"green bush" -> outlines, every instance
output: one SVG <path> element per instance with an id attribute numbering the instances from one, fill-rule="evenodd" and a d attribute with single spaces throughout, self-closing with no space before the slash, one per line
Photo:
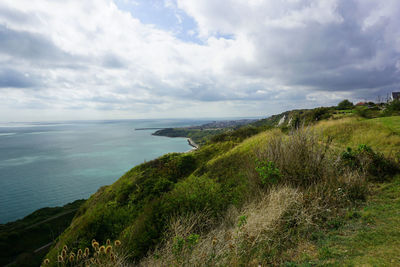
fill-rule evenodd
<path id="1" fill-rule="evenodd" d="M 346 99 L 344 100 L 339 103 L 337 108 L 341 110 L 345 110 L 352 109 L 354 105 L 353 103 Z"/>
<path id="2" fill-rule="evenodd" d="M 258 161 L 256 164 L 256 170 L 260 176 L 261 182 L 263 185 L 267 185 L 276 184 L 280 181 L 282 176 L 279 170 L 276 166 L 275 163 L 271 161 L 267 161 L 263 162 Z"/>
<path id="3" fill-rule="evenodd" d="M 346 151 L 342 152 L 341 157 L 340 157 L 342 165 L 351 169 L 360 171 L 364 173 L 371 180 L 380 181 L 384 181 L 399 171 L 398 164 L 391 159 L 385 158 L 383 154 L 375 152 L 372 148 L 365 144 L 361 144 L 357 149 L 353 150 L 352 148 L 348 147 Z"/>
<path id="4" fill-rule="evenodd" d="M 400 100 L 395 100 L 389 103 L 385 106 L 385 111 L 384 109 L 383 115 L 388 116 L 395 115 L 399 115 L 400 113 Z"/>

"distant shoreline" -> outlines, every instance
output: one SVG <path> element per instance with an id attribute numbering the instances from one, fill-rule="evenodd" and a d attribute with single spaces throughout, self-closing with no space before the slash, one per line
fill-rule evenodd
<path id="1" fill-rule="evenodd" d="M 197 150 L 199 147 L 199 145 L 194 142 L 191 138 L 187 138 L 188 144 L 194 148 L 189 151 L 192 151 Z"/>

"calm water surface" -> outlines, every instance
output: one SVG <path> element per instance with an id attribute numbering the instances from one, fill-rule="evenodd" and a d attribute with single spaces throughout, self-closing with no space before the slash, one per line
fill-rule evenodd
<path id="1" fill-rule="evenodd" d="M 172 138 L 152 136 L 152 130 L 135 131 L 135 128 L 150 127 L 177 127 L 204 123 L 207 121 L 181 120 L 126 120 L 124 121 L 100 121 L 53 123 L 12 123 L 0 124 L 0 223 L 4 223 L 21 218 L 42 207 L 63 205 L 78 199 L 87 198 L 101 186 L 111 184 L 132 167 L 145 161 L 150 160 L 169 152 L 184 152 L 190 150 L 186 138 Z"/>

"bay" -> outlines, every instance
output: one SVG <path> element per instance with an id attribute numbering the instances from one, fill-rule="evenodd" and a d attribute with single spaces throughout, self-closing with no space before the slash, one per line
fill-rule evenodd
<path id="1" fill-rule="evenodd" d="M 207 120 L 163 120 L 127 120 L 60 122 L 44 123 L 0 123 L 0 223 L 4 223 L 21 218 L 40 208 L 50 206 L 60 206 L 78 199 L 87 198 L 102 186 L 112 184 L 122 175 L 136 165 L 170 152 L 184 152 L 191 149 L 185 138 L 173 138 L 154 136 L 150 135 L 155 130 L 135 130 L 135 128 L 168 127 L 179 127 L 207 123 Z"/>

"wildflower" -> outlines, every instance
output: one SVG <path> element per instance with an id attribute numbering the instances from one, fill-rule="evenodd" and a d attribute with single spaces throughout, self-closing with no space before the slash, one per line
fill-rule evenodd
<path id="1" fill-rule="evenodd" d="M 69 261 L 72 262 L 74 261 L 74 256 L 72 253 L 69 258 Z"/>
<path id="2" fill-rule="evenodd" d="M 105 253 L 108 254 L 112 251 L 112 246 L 110 245 L 108 245 L 105 250 Z"/>
<path id="3" fill-rule="evenodd" d="M 82 254 L 82 249 L 79 249 L 77 253 L 78 256 L 81 256 Z"/>
<path id="4" fill-rule="evenodd" d="M 107 239 L 106 244 L 106 245 L 110 245 L 111 243 L 110 239 Z"/>
<path id="5" fill-rule="evenodd" d="M 110 253 L 110 258 L 111 262 L 115 262 L 116 258 L 113 252 Z"/>
<path id="6" fill-rule="evenodd" d="M 88 256 L 90 252 L 89 251 L 89 247 L 88 249 L 86 246 L 85 251 L 84 253 Z"/>
<path id="7" fill-rule="evenodd" d="M 43 262 L 44 265 L 48 265 L 50 262 L 50 260 L 46 258 Z"/>
<path id="8" fill-rule="evenodd" d="M 105 253 L 105 247 L 102 245 L 100 248 L 100 253 Z"/>
<path id="9" fill-rule="evenodd" d="M 67 251 L 68 249 L 68 248 L 65 244 L 63 247 L 63 250 Z"/>
<path id="10" fill-rule="evenodd" d="M 121 241 L 119 240 L 115 240 L 114 244 L 116 245 L 114 246 L 120 246 L 121 245 Z"/>
<path id="11" fill-rule="evenodd" d="M 62 257 L 65 258 L 66 258 L 67 251 L 64 249 L 62 251 Z"/>

